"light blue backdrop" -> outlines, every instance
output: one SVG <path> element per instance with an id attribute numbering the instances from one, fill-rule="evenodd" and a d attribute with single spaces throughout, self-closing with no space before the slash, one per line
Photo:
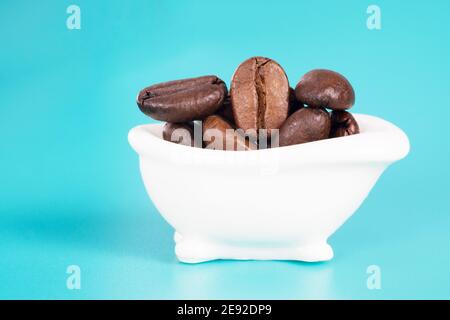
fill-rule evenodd
<path id="1" fill-rule="evenodd" d="M 73 0 L 81 9 L 81 30 L 67 30 L 66 9 L 73 1 L 1 1 L 0 10 L 0 298 L 374 298 L 450 298 L 450 240 L 449 171 L 450 1 L 348 1 L 117 1 Z M 380 116 L 403 128 L 411 140 L 411 153 L 406 159 L 389 168 L 360 209 L 329 241 L 335 249 L 335 259 L 328 263 L 312 264 L 289 262 L 215 262 L 192 266 L 178 263 L 173 254 L 172 230 L 161 218 L 147 196 L 139 175 L 137 157 L 127 143 L 127 132 L 132 126 L 153 121 L 139 112 L 135 102 L 136 93 L 146 85 L 167 80 L 214 73 L 228 81 L 238 63 L 253 55 L 263 55 L 275 59 L 286 69 L 292 85 L 308 70 L 319 67 L 334 69 L 346 75 L 354 85 L 357 95 L 354 111 Z M 383 29 L 373 32 L 366 28 L 367 6 L 374 3 L 381 7 Z M 79 265 L 82 273 L 81 290 L 67 290 L 66 285 L 66 267 L 72 264 Z M 366 268 L 374 264 L 381 268 L 382 290 L 368 290 Z"/>

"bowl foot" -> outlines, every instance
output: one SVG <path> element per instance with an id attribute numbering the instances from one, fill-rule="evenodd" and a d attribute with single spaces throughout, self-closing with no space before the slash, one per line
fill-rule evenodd
<path id="1" fill-rule="evenodd" d="M 324 241 L 317 242 L 312 244 L 306 245 L 287 247 L 276 247 L 270 248 L 257 246 L 253 247 L 239 246 L 213 242 L 208 240 L 182 236 L 177 232 L 175 232 L 174 239 L 176 243 L 175 248 L 176 255 L 179 261 L 186 263 L 197 263 L 220 259 L 249 260 L 293 260 L 309 262 L 313 262 L 326 261 L 332 259 L 333 253 L 331 246 Z"/>

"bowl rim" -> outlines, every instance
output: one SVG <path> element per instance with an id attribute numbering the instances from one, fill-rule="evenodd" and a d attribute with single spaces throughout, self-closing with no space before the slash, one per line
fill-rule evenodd
<path id="1" fill-rule="evenodd" d="M 299 163 L 310 162 L 357 162 L 366 161 L 390 163 L 402 159 L 409 153 L 410 145 L 407 135 L 399 128 L 393 124 L 376 116 L 361 114 L 353 114 L 360 127 L 360 134 L 336 138 L 331 138 L 307 143 L 260 150 L 238 151 L 217 150 L 198 148 L 176 144 L 162 139 L 162 130 L 164 123 L 158 123 L 138 125 L 130 130 L 128 136 L 129 143 L 138 154 L 147 158 L 166 158 L 170 155 L 190 155 L 214 161 L 214 158 L 239 158 L 243 159 L 255 156 L 264 157 L 276 155 L 284 161 L 292 160 Z"/>

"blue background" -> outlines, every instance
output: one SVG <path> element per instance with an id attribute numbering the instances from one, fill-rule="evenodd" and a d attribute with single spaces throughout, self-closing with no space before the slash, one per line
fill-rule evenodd
<path id="1" fill-rule="evenodd" d="M 366 26 L 368 1 L 133 1 L 99 1 L 75 0 L 81 11 L 81 30 L 68 30 L 66 8 L 73 2 L 57 0 L 38 3 L 34 1 L 2 1 L 0 7 L 0 298 L 287 298 L 450 298 L 450 207 L 448 202 L 450 185 L 449 106 L 450 70 L 450 1 L 374 1 L 382 11 L 382 30 L 370 31 Z M 305 72 L 315 68 L 330 68 L 345 74 L 354 85 L 358 97 L 353 111 L 380 116 L 398 125 L 408 134 L 412 147 L 409 156 L 388 169 L 359 210 L 329 241 L 335 250 L 335 259 L 326 263 L 220 261 L 196 265 L 178 264 L 173 252 L 172 229 L 162 219 L 146 194 L 139 173 L 137 156 L 128 145 L 127 132 L 132 126 L 153 121 L 140 113 L 135 103 L 135 96 L 142 87 L 156 82 L 207 74 L 217 74 L 228 82 L 237 64 L 254 54 L 275 58 L 285 69 L 293 86 Z M 72 263 L 81 267 L 81 290 L 67 290 L 66 285 L 66 267 Z M 366 268 L 373 263 L 381 268 L 382 290 L 368 290 Z"/>

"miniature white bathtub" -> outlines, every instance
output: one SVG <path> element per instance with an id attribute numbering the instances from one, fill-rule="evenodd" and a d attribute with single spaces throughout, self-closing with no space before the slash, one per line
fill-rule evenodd
<path id="1" fill-rule="evenodd" d="M 129 142 L 140 157 L 140 169 L 147 192 L 162 215 L 175 230 L 175 253 L 180 261 L 194 263 L 216 259 L 273 259 L 311 261 L 326 261 L 333 257 L 333 251 L 326 240 L 357 210 L 387 166 L 406 156 L 409 151 L 409 141 L 404 132 L 392 124 L 377 117 L 354 114 L 360 126 L 361 134 L 285 147 L 253 151 L 227 151 L 209 150 L 184 146 L 162 140 L 162 124 L 136 126 L 129 132 Z"/>

